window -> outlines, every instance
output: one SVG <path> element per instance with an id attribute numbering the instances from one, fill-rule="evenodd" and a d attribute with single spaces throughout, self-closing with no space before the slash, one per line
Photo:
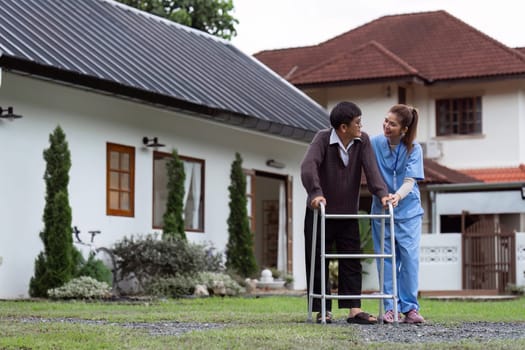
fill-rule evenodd
<path id="1" fill-rule="evenodd" d="M 481 119 L 482 110 L 481 97 L 472 97 L 452 99 L 442 99 L 436 100 L 436 124 L 437 136 L 458 135 L 464 135 L 481 134 L 482 130 Z"/>
<path id="2" fill-rule="evenodd" d="M 247 214 L 251 230 L 254 232 L 256 231 L 255 214 L 255 208 L 256 204 L 254 199 L 255 191 L 255 187 L 256 175 L 254 170 L 243 169 L 243 172 L 246 176 L 246 190 L 247 210 Z"/>
<path id="3" fill-rule="evenodd" d="M 406 88 L 402 87 L 398 87 L 398 103 L 401 104 L 406 104 L 407 99 L 406 94 Z"/>
<path id="4" fill-rule="evenodd" d="M 184 188 L 184 210 L 185 230 L 192 231 L 204 232 L 204 226 L 204 160 L 187 157 L 178 155 L 184 164 L 185 177 Z M 172 154 L 154 151 L 153 178 L 153 228 L 163 228 L 163 218 L 166 208 L 168 192 L 167 185 L 168 181 L 167 176 L 166 164 L 169 160 Z"/>
<path id="5" fill-rule="evenodd" d="M 134 217 L 134 178 L 135 156 L 135 151 L 134 147 L 120 145 L 107 143 L 107 169 L 106 178 L 107 188 L 106 192 L 107 208 L 107 215 L 123 216 Z"/>

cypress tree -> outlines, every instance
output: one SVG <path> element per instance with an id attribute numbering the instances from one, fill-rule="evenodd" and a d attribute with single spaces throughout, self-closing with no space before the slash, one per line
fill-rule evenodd
<path id="1" fill-rule="evenodd" d="M 253 234 L 250 229 L 247 211 L 246 184 L 246 178 L 242 170 L 242 159 L 239 153 L 236 153 L 234 162 L 231 167 L 231 183 L 229 187 L 230 200 L 229 205 L 230 213 L 227 221 L 229 236 L 226 249 L 226 267 L 234 271 L 243 277 L 253 277 L 257 271 L 257 265 L 253 249 Z"/>
<path id="2" fill-rule="evenodd" d="M 181 238 L 186 240 L 184 216 L 183 214 L 184 206 L 184 188 L 185 174 L 183 162 L 178 155 L 177 149 L 172 151 L 172 156 L 166 165 L 168 177 L 168 194 L 166 210 L 163 216 L 164 223 L 162 239 L 177 238 Z"/>
<path id="3" fill-rule="evenodd" d="M 30 282 L 29 294 L 34 297 L 46 297 L 48 289 L 62 286 L 71 279 L 75 271 L 74 250 L 71 227 L 72 217 L 68 194 L 69 172 L 71 165 L 71 159 L 65 134 L 59 125 L 49 137 L 50 147 L 43 152 L 43 156 L 46 163 L 46 169 L 44 175 L 46 190 L 45 204 L 43 216 L 44 228 L 40 235 L 44 248 L 35 261 L 35 273 Z"/>

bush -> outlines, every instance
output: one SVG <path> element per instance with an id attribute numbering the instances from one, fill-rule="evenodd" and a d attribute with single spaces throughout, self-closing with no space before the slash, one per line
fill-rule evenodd
<path id="1" fill-rule="evenodd" d="M 57 299 L 105 299 L 111 297 L 111 288 L 107 283 L 98 281 L 90 277 L 84 276 L 74 279 L 59 288 L 50 289 L 46 292 L 50 298 Z"/>
<path id="2" fill-rule="evenodd" d="M 134 276 L 142 290 L 150 290 L 149 283 L 159 283 L 160 280 L 179 276 L 194 276 L 203 271 L 212 271 L 217 272 L 223 270 L 221 253 L 214 252 L 214 248 L 208 245 L 191 243 L 182 238 L 174 238 L 163 240 L 158 239 L 157 235 L 147 235 L 144 237 L 140 236 L 136 238 L 132 237 L 124 239 L 116 243 L 113 250 L 119 274 L 123 278 Z"/>
<path id="3" fill-rule="evenodd" d="M 245 292 L 245 289 L 230 276 L 226 274 L 222 273 L 210 272 L 201 272 L 197 277 L 197 284 L 201 284 L 206 286 L 211 296 L 212 295 L 226 295 L 233 296 L 238 295 Z"/>
<path id="4" fill-rule="evenodd" d="M 195 286 L 199 284 L 206 286 L 210 295 L 231 296 L 235 296 L 245 292 L 245 289 L 230 276 L 224 273 L 212 272 L 201 272 L 196 277 L 180 275 L 173 277 L 153 277 L 145 286 L 145 292 L 151 295 L 177 298 L 192 295 L 195 290 Z"/>
<path id="5" fill-rule="evenodd" d="M 159 296 L 170 297 L 176 298 L 186 296 L 193 294 L 196 285 L 195 280 L 190 277 L 179 275 L 181 276 L 169 277 L 154 277 L 146 284 L 145 288 L 145 292 L 151 295 Z"/>
<path id="6" fill-rule="evenodd" d="M 247 210 L 246 183 L 246 176 L 243 171 L 242 164 L 242 159 L 239 153 L 236 153 L 234 161 L 231 166 L 229 193 L 230 200 L 229 205 L 230 212 L 227 220 L 228 228 L 228 240 L 226 248 L 226 267 L 230 270 L 232 270 L 243 277 L 254 277 L 258 270 L 253 248 L 253 234 L 250 229 L 250 225 Z"/>
<path id="7" fill-rule="evenodd" d="M 111 286 L 113 282 L 112 279 L 112 272 L 100 259 L 96 259 L 94 255 L 90 254 L 88 259 L 86 262 L 83 258 L 83 261 L 78 268 L 75 277 L 79 277 L 83 276 L 90 277 L 100 282 L 104 282 Z"/>
<path id="8" fill-rule="evenodd" d="M 514 284 L 509 283 L 506 287 L 506 291 L 508 294 L 515 295 L 525 295 L 525 286 L 521 286 Z"/>
<path id="9" fill-rule="evenodd" d="M 35 259 L 34 274 L 29 283 L 29 294 L 33 297 L 46 297 L 47 290 L 63 285 L 73 277 L 75 267 L 73 257 L 74 249 L 71 232 L 71 224 L 72 216 L 68 193 L 69 173 L 71 166 L 71 158 L 65 133 L 58 125 L 49 137 L 50 148 L 44 150 L 43 154 L 46 165 L 44 176 L 46 191 L 43 219 L 44 227 L 40 234 L 43 245 L 43 249 Z"/>
<path id="10" fill-rule="evenodd" d="M 179 157 L 177 150 L 173 149 L 172 156 L 167 163 L 166 167 L 168 178 L 168 196 L 166 206 L 166 210 L 163 216 L 164 225 L 162 238 L 165 239 L 173 238 L 177 237 L 186 240 L 185 228 L 185 224 L 183 216 L 184 206 L 184 194 L 185 190 L 184 185 L 186 175 L 185 174 L 183 161 Z"/>
<path id="11" fill-rule="evenodd" d="M 281 278 L 283 273 L 281 271 L 274 267 L 268 269 L 271 271 L 272 275 L 273 278 L 276 279 L 276 280 Z"/>

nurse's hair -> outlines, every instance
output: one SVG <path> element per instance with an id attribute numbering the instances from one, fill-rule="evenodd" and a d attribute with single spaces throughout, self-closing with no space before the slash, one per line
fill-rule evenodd
<path id="1" fill-rule="evenodd" d="M 360 108 L 353 102 L 344 101 L 337 104 L 332 110 L 330 114 L 330 122 L 332 127 L 337 130 L 341 124 L 348 124 L 355 118 L 361 116 L 362 113 Z"/>
<path id="2" fill-rule="evenodd" d="M 400 124 L 402 129 L 407 128 L 407 129 L 402 138 L 401 141 L 407 148 L 408 152 L 412 151 L 414 141 L 416 137 L 418 121 L 419 118 L 417 109 L 412 106 L 407 105 L 403 104 L 398 104 L 390 107 L 389 113 L 394 114 L 397 118 Z"/>

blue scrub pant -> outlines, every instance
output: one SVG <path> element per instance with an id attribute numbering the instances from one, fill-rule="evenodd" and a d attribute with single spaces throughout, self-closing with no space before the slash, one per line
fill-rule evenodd
<path id="1" fill-rule="evenodd" d="M 419 310 L 419 304 L 417 299 L 418 293 L 419 269 L 419 262 L 421 231 L 422 217 L 418 216 L 408 220 L 394 222 L 395 241 L 397 286 L 398 294 L 398 310 L 403 313 L 406 313 L 413 309 Z M 384 283 L 383 285 L 385 294 L 393 294 L 392 277 L 392 259 L 385 258 L 384 271 Z M 375 252 L 379 254 L 380 250 L 381 219 L 372 219 L 372 232 Z M 384 246 L 386 254 L 390 254 L 391 250 L 390 229 L 390 222 L 385 222 L 385 235 Z M 384 299 L 384 306 L 386 312 L 393 309 L 393 299 Z M 380 260 L 377 258 L 377 266 L 379 271 Z"/>

